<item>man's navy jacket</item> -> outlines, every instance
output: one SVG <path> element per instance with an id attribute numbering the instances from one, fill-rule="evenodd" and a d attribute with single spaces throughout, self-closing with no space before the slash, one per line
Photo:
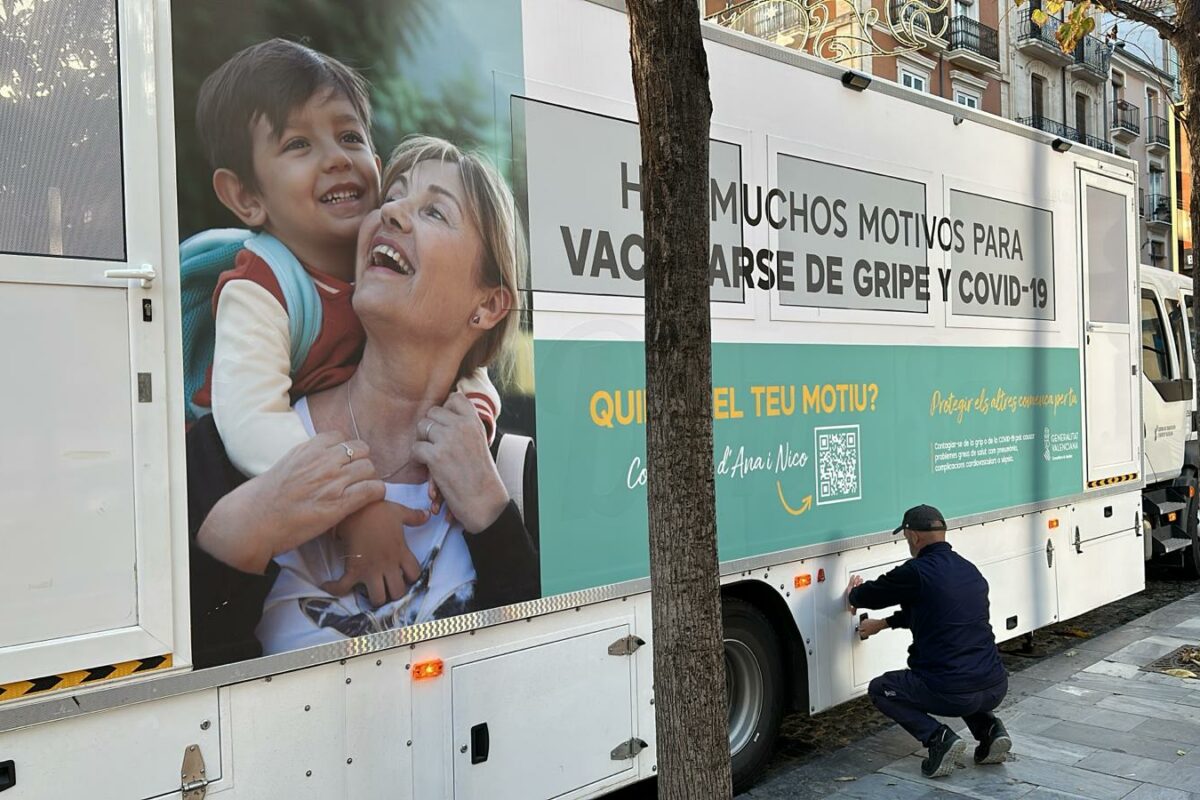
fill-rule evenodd
<path id="1" fill-rule="evenodd" d="M 912 628 L 913 642 L 909 649 L 908 665 L 932 690 L 947 693 L 963 693 L 984 690 L 1006 678 L 989 621 L 988 583 L 973 564 L 953 551 L 948 543 L 936 542 L 923 547 L 917 556 L 876 579 L 864 583 L 850 592 L 850 604 L 858 608 L 879 609 L 899 604 L 901 609 L 888 618 L 889 628 Z"/>

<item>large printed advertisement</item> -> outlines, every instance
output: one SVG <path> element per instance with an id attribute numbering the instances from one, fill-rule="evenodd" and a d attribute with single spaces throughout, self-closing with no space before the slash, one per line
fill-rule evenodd
<path id="1" fill-rule="evenodd" d="M 624 120 L 526 99 L 519 0 L 222 2 L 173 4 L 174 55 L 187 408 L 193 636 L 197 667 L 296 650 L 647 575 L 644 361 L 636 311 L 619 321 L 590 307 L 634 309 L 645 271 L 637 126 Z M 1079 352 L 1065 348 L 806 344 L 798 315 L 860 310 L 905 323 L 946 307 L 959 319 L 1050 325 L 1064 305 L 1055 293 L 1052 214 L 1043 208 L 952 190 L 943 217 L 929 215 L 931 185 L 777 150 L 771 187 L 746 181 L 747 157 L 738 144 L 715 140 L 710 151 L 712 308 L 767 310 L 795 334 L 714 342 L 713 411 L 721 557 L 729 560 L 892 529 L 903 507 L 926 501 L 957 517 L 1076 494 L 1082 483 Z M 770 249 L 746 246 L 753 229 L 770 230 Z"/>

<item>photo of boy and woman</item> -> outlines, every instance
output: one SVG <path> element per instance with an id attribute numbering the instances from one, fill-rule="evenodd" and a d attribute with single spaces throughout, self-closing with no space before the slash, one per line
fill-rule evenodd
<path id="1" fill-rule="evenodd" d="M 324 644 L 540 597 L 536 463 L 529 421 L 530 380 L 513 379 L 514 352 L 529 344 L 521 304 L 526 265 L 524 232 L 510 186 L 483 150 L 420 131 L 406 131 L 385 158 L 374 148 L 371 85 L 356 69 L 296 38 L 271 36 L 240 48 L 205 75 L 194 95 L 195 143 L 205 162 L 191 170 L 197 184 L 203 176 L 224 214 L 202 230 L 186 216 L 181 162 L 181 279 L 183 310 L 194 662 L 199 667 Z M 509 426 L 503 412 L 514 395 L 517 414 Z"/>

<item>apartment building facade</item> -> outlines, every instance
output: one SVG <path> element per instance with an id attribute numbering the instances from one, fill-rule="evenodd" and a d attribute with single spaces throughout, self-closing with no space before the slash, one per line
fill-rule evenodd
<path id="1" fill-rule="evenodd" d="M 1173 86 L 1170 76 L 1126 47 L 1114 48 L 1109 86 L 1110 93 L 1110 136 L 1115 151 L 1138 163 L 1139 180 L 1140 256 L 1142 263 L 1169 269 L 1174 268 L 1175 248 L 1173 239 L 1176 205 L 1176 168 L 1172 154 L 1172 102 Z"/>
<path id="2" fill-rule="evenodd" d="M 1006 45 L 999 27 L 1000 0 L 812 0 L 802 3 L 778 0 L 699 0 L 704 19 L 783 46 L 842 63 L 848 67 L 995 114 L 1004 114 L 1000 59 Z"/>
<path id="3" fill-rule="evenodd" d="M 697 0 L 705 20 L 857 70 L 1031 126 L 1063 140 L 1126 156 L 1138 164 L 1141 261 L 1168 269 L 1190 271 L 1190 226 L 1185 209 L 1185 185 L 1190 185 L 1190 165 L 1180 161 L 1182 133 L 1174 118 L 1178 69 L 1173 49 L 1147 29 L 1107 15 L 1097 18 L 1096 34 L 1085 36 L 1071 53 L 1064 53 L 1056 37 L 1063 13 L 1039 23 L 1034 15 L 1042 0 L 1030 0 L 1019 7 L 1007 0 Z"/>

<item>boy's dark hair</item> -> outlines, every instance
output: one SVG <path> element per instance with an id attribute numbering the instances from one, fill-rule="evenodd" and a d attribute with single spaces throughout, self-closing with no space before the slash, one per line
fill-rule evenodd
<path id="1" fill-rule="evenodd" d="M 357 72 L 335 59 L 301 44 L 280 38 L 274 38 L 245 48 L 229 59 L 206 78 L 199 91 L 196 120 L 200 142 L 213 170 L 225 168 L 234 172 L 248 189 L 258 192 L 258 182 L 254 171 L 251 129 L 260 116 L 265 118 L 277 135 L 283 130 L 292 111 L 301 106 L 320 91 L 329 90 L 345 96 L 361 120 L 370 142 L 371 112 L 367 83 Z"/>

